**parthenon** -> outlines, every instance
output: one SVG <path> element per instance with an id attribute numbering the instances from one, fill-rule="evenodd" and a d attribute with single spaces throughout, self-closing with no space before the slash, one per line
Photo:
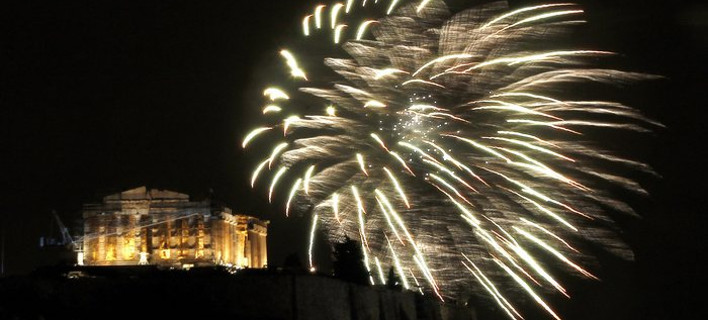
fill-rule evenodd
<path id="1" fill-rule="evenodd" d="M 104 266 L 129 265 L 154 265 L 181 268 L 196 266 L 220 265 L 237 268 L 263 268 L 267 266 L 267 247 L 266 242 L 268 221 L 261 220 L 247 215 L 234 214 L 230 208 L 215 205 L 211 200 L 197 201 L 190 201 L 189 196 L 178 192 L 140 187 L 104 197 L 102 203 L 85 204 L 83 208 L 84 228 L 84 236 L 80 240 L 81 247 L 78 253 L 78 264 Z"/>

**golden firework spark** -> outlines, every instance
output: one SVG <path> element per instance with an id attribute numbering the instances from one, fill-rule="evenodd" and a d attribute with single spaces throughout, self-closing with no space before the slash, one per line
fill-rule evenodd
<path id="1" fill-rule="evenodd" d="M 496 2 L 452 13 L 443 1 L 348 1 L 316 5 L 301 21 L 305 42 L 299 39 L 280 52 L 290 77 L 280 75 L 278 82 L 264 90 L 261 103 L 264 124 L 245 135 L 241 147 L 256 151 L 264 148 L 252 146 L 254 139 L 274 145 L 250 176 L 252 188 L 262 175 L 271 178 L 267 193 L 271 202 L 277 189 L 288 188 L 285 213 L 312 212 L 308 258 L 310 268 L 315 269 L 312 252 L 318 229 L 330 239 L 359 238 L 371 283 L 385 283 L 382 269 L 393 267 L 404 288 L 437 295 L 441 300 L 473 288 L 490 299 L 511 319 L 524 319 L 513 303 L 520 293 L 537 303 L 551 318 L 561 318 L 542 297 L 553 292 L 570 297 L 572 289 L 564 286 L 552 263 L 589 279 L 598 279 L 585 264 L 594 258 L 578 244 L 594 243 L 627 258 L 632 251 L 606 226 L 613 212 L 633 213 L 630 207 L 606 191 L 610 185 L 645 194 L 639 184 L 617 173 L 613 166 L 651 172 L 645 164 L 621 158 L 601 148 L 592 133 L 607 129 L 644 132 L 661 125 L 619 102 L 573 97 L 585 83 L 608 85 L 652 78 L 648 75 L 592 66 L 615 53 L 596 49 L 558 47 L 557 36 L 580 21 L 584 10 L 574 3 L 548 3 L 510 10 L 504 2 Z M 311 44 L 324 38 L 331 51 Z M 321 72 L 324 66 L 334 72 Z"/>

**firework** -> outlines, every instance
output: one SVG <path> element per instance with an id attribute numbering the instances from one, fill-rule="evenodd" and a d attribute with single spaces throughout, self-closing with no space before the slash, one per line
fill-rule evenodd
<path id="1" fill-rule="evenodd" d="M 619 102 L 573 97 L 578 88 L 647 79 L 647 75 L 610 69 L 588 67 L 589 63 L 612 56 L 613 52 L 584 48 L 556 48 L 556 39 L 574 25 L 583 23 L 581 7 L 571 3 L 555 3 L 512 9 L 501 1 L 452 13 L 442 1 L 380 1 L 349 1 L 317 6 L 301 20 L 302 33 L 291 47 L 280 50 L 283 80 L 265 89 L 262 109 L 265 125 L 248 133 L 241 146 L 261 150 L 248 144 L 256 140 L 272 143 L 253 173 L 250 184 L 267 189 L 270 201 L 284 199 L 286 215 L 295 212 L 311 214 L 312 222 L 310 252 L 317 227 L 335 242 L 347 236 L 361 240 L 364 259 L 374 284 L 384 283 L 382 271 L 392 266 L 405 287 L 446 299 L 474 292 L 487 295 L 511 318 L 521 318 L 511 298 L 525 294 L 555 318 L 560 318 L 541 297 L 552 290 L 566 296 L 570 295 L 548 266 L 591 279 L 598 279 L 587 266 L 593 258 L 577 249 L 579 244 L 599 245 L 622 257 L 631 259 L 632 253 L 612 232 L 610 214 L 634 214 L 630 207 L 604 190 L 614 185 L 642 194 L 646 192 L 637 183 L 605 168 L 616 167 L 651 172 L 647 165 L 618 157 L 602 149 L 585 133 L 601 130 L 647 131 L 658 124 Z M 316 267 L 310 253 L 310 268 Z M 544 251 L 542 259 L 533 254 Z"/>

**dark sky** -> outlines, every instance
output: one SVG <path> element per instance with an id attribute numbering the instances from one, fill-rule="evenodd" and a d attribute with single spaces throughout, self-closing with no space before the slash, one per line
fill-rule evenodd
<path id="1" fill-rule="evenodd" d="M 180 191 L 200 197 L 210 191 L 237 210 L 272 220 L 269 240 L 271 263 L 279 264 L 289 252 L 305 253 L 305 221 L 284 218 L 280 209 L 267 206 L 263 192 L 251 192 L 247 178 L 254 162 L 240 151 L 240 140 L 257 122 L 253 118 L 260 108 L 263 75 L 258 75 L 258 66 L 275 55 L 282 40 L 299 27 L 299 18 L 314 4 L 306 1 L 21 1 L 0 10 L 2 36 L 0 44 L 0 152 L 1 174 L 0 212 L 6 240 L 6 273 L 27 273 L 42 262 L 37 249 L 38 236 L 49 233 L 51 209 L 55 208 L 67 223 L 79 217 L 82 203 L 100 200 L 107 193 L 143 185 Z M 583 319 L 613 311 L 616 318 L 693 318 L 698 299 L 695 294 L 705 284 L 704 265 L 699 263 L 705 253 L 706 203 L 700 176 L 705 147 L 706 49 L 708 45 L 708 5 L 681 1 L 584 1 L 590 22 L 583 33 L 595 47 L 621 53 L 625 69 L 664 75 L 667 79 L 639 88 L 632 104 L 668 127 L 646 137 L 647 143 L 636 147 L 636 156 L 654 166 L 664 178 L 644 180 L 652 198 L 630 201 L 644 218 L 621 220 L 627 242 L 636 250 L 637 261 L 631 264 L 609 261 L 602 284 L 582 284 L 566 314 Z"/>

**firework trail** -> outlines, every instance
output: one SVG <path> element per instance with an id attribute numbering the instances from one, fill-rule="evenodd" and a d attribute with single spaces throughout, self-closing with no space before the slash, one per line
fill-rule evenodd
<path id="1" fill-rule="evenodd" d="M 510 10 L 505 2 L 491 3 L 452 13 L 442 1 L 350 1 L 316 6 L 301 22 L 302 32 L 293 45 L 280 51 L 281 81 L 263 90 L 263 125 L 247 134 L 241 147 L 264 153 L 252 174 L 251 185 L 267 188 L 270 200 L 285 203 L 285 213 L 308 213 L 312 216 L 311 243 L 318 228 L 335 242 L 346 236 L 360 239 L 372 283 L 384 282 L 383 270 L 393 267 L 405 288 L 435 295 L 441 299 L 472 293 L 485 294 L 512 319 L 522 318 L 511 299 L 525 294 L 553 317 L 560 318 L 541 297 L 551 291 L 570 296 L 553 272 L 562 271 L 597 280 L 587 266 L 593 258 L 577 249 L 591 243 L 630 260 L 633 254 L 614 234 L 610 213 L 634 214 L 629 206 L 605 192 L 607 186 L 619 186 L 641 194 L 646 193 L 639 184 L 605 168 L 629 168 L 652 173 L 646 165 L 619 157 L 598 147 L 586 134 L 603 130 L 646 131 L 657 124 L 622 103 L 574 97 L 584 86 L 612 84 L 650 78 L 644 74 L 588 67 L 588 63 L 614 54 L 606 51 L 583 48 L 551 48 L 571 25 L 583 23 L 581 7 L 571 3 L 553 3 Z M 273 145 L 264 152 L 263 141 Z"/>

